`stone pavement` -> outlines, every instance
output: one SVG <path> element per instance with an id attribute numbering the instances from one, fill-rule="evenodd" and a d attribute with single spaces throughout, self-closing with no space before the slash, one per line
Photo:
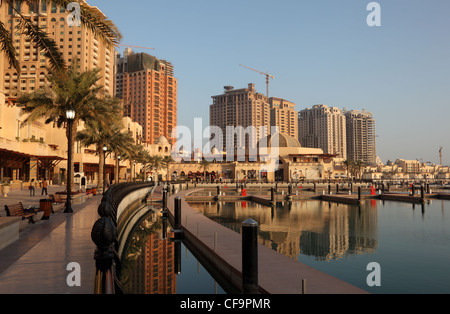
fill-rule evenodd
<path id="1" fill-rule="evenodd" d="M 98 195 L 77 204 L 73 204 L 73 213 L 69 214 L 59 211 L 51 215 L 49 220 L 42 220 L 27 226 L 20 234 L 18 240 L 0 251 L 0 294 L 92 294 L 95 270 L 94 252 L 95 246 L 90 237 L 92 227 L 98 218 L 97 208 L 101 201 L 102 195 Z M 7 198 L 0 196 L 0 216 L 6 216 L 4 205 L 22 202 L 25 208 L 29 206 L 39 207 L 39 200 L 43 198 L 39 187 L 35 196 L 30 197 L 29 190 L 16 190 L 9 193 Z M 67 283 L 68 276 L 72 275 L 73 268 L 67 269 L 67 265 L 73 262 L 79 264 L 81 282 L 81 286 L 70 287 Z M 64 191 L 64 186 L 49 186 L 49 194 L 59 191 Z"/>

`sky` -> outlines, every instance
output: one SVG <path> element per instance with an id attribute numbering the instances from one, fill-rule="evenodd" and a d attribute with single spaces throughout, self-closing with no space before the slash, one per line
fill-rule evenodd
<path id="1" fill-rule="evenodd" d="M 222 94 L 226 85 L 244 89 L 250 83 L 254 83 L 258 92 L 266 94 L 265 76 L 240 66 L 241 64 L 276 76 L 270 83 L 270 96 L 283 98 L 295 103 L 297 111 L 320 104 L 353 110 L 366 110 L 373 113 L 376 122 L 377 152 L 383 163 L 401 158 L 439 164 L 439 148 L 443 146 L 443 163 L 450 166 L 450 0 L 379 0 L 381 26 L 368 26 L 367 19 L 372 10 L 368 10 L 369 0 L 243 0 L 166 0 L 162 1 L 134 0 L 87 0 L 89 4 L 96 6 L 116 24 L 123 36 L 121 44 L 155 48 L 155 50 L 135 49 L 172 62 L 178 83 L 178 124 L 193 129 L 195 118 L 202 118 L 203 129 L 209 126 L 209 107 L 212 103 L 211 97 Z"/>

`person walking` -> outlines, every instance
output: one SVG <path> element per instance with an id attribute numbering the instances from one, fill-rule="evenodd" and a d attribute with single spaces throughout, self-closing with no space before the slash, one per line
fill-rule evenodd
<path id="1" fill-rule="evenodd" d="M 30 188 L 30 196 L 35 196 L 35 192 L 36 184 L 35 179 L 32 179 L 30 183 L 29 190 Z"/>
<path id="2" fill-rule="evenodd" d="M 42 188 L 41 195 L 44 195 L 44 190 L 45 192 L 46 197 L 48 194 L 47 189 L 48 183 L 45 177 L 44 180 L 42 182 Z"/>

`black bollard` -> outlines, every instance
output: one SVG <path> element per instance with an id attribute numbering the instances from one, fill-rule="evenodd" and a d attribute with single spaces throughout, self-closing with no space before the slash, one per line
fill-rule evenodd
<path id="1" fill-rule="evenodd" d="M 331 192 L 331 186 L 329 183 L 328 188 L 328 193 L 330 196 Z"/>
<path id="2" fill-rule="evenodd" d="M 246 219 L 242 224 L 242 285 L 244 294 L 258 294 L 258 244 L 257 239 L 258 227 L 258 223 L 252 219 Z"/>
<path id="3" fill-rule="evenodd" d="M 336 194 L 339 193 L 339 184 L 336 184 Z"/>
<path id="4" fill-rule="evenodd" d="M 174 229 L 177 230 L 181 230 L 181 199 L 180 197 L 176 197 L 175 199 L 175 203 L 174 220 Z"/>
<path id="5" fill-rule="evenodd" d="M 288 189 L 288 195 L 291 196 L 292 194 L 293 187 L 292 184 L 289 184 Z"/>
<path id="6" fill-rule="evenodd" d="M 361 186 L 358 186 L 358 200 L 361 200 Z"/>
<path id="7" fill-rule="evenodd" d="M 168 194 L 166 189 L 163 189 L 163 206 L 162 210 L 165 211 L 166 211 L 167 207 L 167 200 Z"/>
<path id="8" fill-rule="evenodd" d="M 275 192 L 274 187 L 271 187 L 271 202 L 274 202 L 275 200 Z"/>
<path id="9" fill-rule="evenodd" d="M 421 188 L 421 198 L 423 201 L 424 197 L 424 186 L 422 183 Z"/>
<path id="10" fill-rule="evenodd" d="M 217 196 L 220 196 L 221 194 L 221 190 L 220 186 L 217 186 Z"/>
<path id="11" fill-rule="evenodd" d="M 415 194 L 415 187 L 413 183 L 411 190 L 411 195 L 414 196 Z"/>
<path id="12" fill-rule="evenodd" d="M 317 193 L 317 186 L 315 182 L 314 183 L 314 193 Z"/>

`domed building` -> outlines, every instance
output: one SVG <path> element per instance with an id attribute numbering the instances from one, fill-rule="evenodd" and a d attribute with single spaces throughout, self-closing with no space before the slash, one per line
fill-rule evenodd
<path id="1" fill-rule="evenodd" d="M 235 149 L 234 154 L 228 155 L 224 152 L 222 161 L 210 163 L 206 167 L 199 162 L 194 162 L 174 163 L 169 170 L 170 174 L 175 173 L 178 179 L 217 181 L 275 182 L 295 182 L 303 180 L 319 180 L 332 178 L 333 170 L 333 159 L 337 156 L 330 154 L 324 154 L 323 149 L 302 147 L 297 139 L 285 134 L 275 133 L 275 134 L 264 137 L 259 141 L 257 147 L 252 149 Z"/>

